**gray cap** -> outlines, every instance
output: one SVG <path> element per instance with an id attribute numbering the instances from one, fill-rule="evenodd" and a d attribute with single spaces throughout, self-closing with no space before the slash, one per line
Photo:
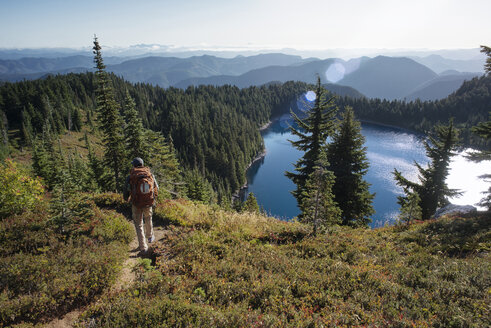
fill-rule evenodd
<path id="1" fill-rule="evenodd" d="M 132 162 L 133 167 L 143 166 L 144 164 L 143 160 L 141 158 L 137 157 L 138 158 L 134 158 Z"/>

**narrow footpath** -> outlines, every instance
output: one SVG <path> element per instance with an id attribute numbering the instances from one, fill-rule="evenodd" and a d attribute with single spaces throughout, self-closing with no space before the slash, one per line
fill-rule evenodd
<path id="1" fill-rule="evenodd" d="M 112 294 L 120 292 L 125 289 L 130 287 L 135 280 L 136 276 L 133 269 L 138 262 L 138 240 L 135 233 L 135 236 L 128 246 L 127 257 L 123 264 L 118 277 L 112 287 L 99 297 L 102 297 L 108 294 Z M 86 307 L 83 307 L 72 311 L 66 314 L 61 318 L 57 318 L 44 325 L 44 327 L 55 328 L 69 328 L 73 326 Z M 169 232 L 162 226 L 154 226 L 154 234 L 156 239 L 155 243 L 159 242 Z"/>

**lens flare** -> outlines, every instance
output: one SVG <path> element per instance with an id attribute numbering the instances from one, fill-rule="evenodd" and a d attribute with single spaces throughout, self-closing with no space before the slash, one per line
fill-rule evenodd
<path id="1" fill-rule="evenodd" d="M 342 79 L 344 77 L 346 70 L 343 64 L 339 62 L 330 65 L 325 74 L 327 80 L 331 82 L 335 83 Z"/>
<path id="2" fill-rule="evenodd" d="M 350 59 L 349 61 L 344 64 L 345 70 L 345 75 L 347 75 L 359 69 L 361 63 L 361 59 L 360 58 L 356 58 L 354 59 Z"/>
<path id="3" fill-rule="evenodd" d="M 305 97 L 307 101 L 311 102 L 315 100 L 316 99 L 316 95 L 314 91 L 308 91 L 307 93 L 306 91 Z"/>

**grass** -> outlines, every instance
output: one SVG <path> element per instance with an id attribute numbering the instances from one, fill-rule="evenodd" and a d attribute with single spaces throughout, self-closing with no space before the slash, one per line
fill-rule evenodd
<path id="1" fill-rule="evenodd" d="M 61 148 L 65 154 L 74 154 L 75 152 L 80 156 L 87 158 L 88 154 L 84 137 L 86 133 L 89 142 L 96 156 L 101 157 L 103 154 L 103 147 L 99 132 L 92 132 L 89 127 L 84 126 L 81 131 L 66 131 L 62 134 L 59 137 Z M 19 149 L 21 148 L 18 146 L 10 147 L 11 153 L 9 157 L 13 158 L 17 162 L 29 167 L 32 162 L 32 151 L 28 148 Z M 20 142 L 19 130 L 9 130 L 9 135 L 13 137 L 9 138 L 15 146 Z"/>
<path id="2" fill-rule="evenodd" d="M 0 221 L 0 327 L 16 325 L 26 325 L 45 322 L 90 302 L 112 285 L 126 254 L 128 243 L 133 239 L 134 229 L 124 217 L 114 211 L 99 208 L 90 195 L 80 195 L 76 214 L 61 226 L 51 215 L 47 200 L 41 201 L 35 209 L 18 215 L 8 217 Z"/>
<path id="3" fill-rule="evenodd" d="M 225 212 L 219 209 L 182 200 L 162 202 L 155 210 L 157 222 L 169 225 L 169 234 L 155 246 L 152 265 L 143 262 L 137 267 L 138 277 L 135 283 L 119 293 L 108 296 L 88 308 L 78 324 L 82 327 L 89 323 L 100 327 L 129 326 L 151 327 L 350 327 L 354 326 L 419 327 L 486 327 L 489 323 L 491 286 L 489 249 L 491 245 L 489 214 L 463 218 L 444 218 L 437 221 L 413 224 L 407 227 L 389 227 L 373 230 L 333 227 L 326 234 L 315 237 L 310 235 L 310 228 L 297 222 L 288 223 L 250 213 L 242 214 Z"/>

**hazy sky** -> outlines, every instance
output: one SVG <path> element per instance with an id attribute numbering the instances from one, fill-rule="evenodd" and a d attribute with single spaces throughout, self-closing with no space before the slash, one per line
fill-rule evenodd
<path id="1" fill-rule="evenodd" d="M 369 48 L 475 48 L 482 44 L 491 45 L 491 0 L 259 0 L 160 0 L 0 0 L 0 48 L 55 47 L 91 47 L 93 34 L 97 34 L 102 44 L 108 46 L 124 46 L 146 43 L 203 48 L 224 47 L 280 48 L 287 47 L 300 49 Z"/>

